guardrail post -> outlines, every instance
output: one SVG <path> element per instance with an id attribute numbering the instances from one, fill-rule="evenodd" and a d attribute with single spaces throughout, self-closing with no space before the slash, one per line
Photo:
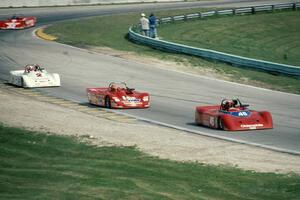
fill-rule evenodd
<path id="1" fill-rule="evenodd" d="M 203 17 L 202 13 L 200 11 L 199 13 L 199 18 L 202 19 Z"/>
<path id="2" fill-rule="evenodd" d="M 293 10 L 297 10 L 297 8 L 296 3 L 293 3 Z"/>
<path id="3" fill-rule="evenodd" d="M 156 23 L 159 24 L 160 24 L 161 20 L 159 19 L 157 19 Z"/>
<path id="4" fill-rule="evenodd" d="M 255 12 L 255 7 L 251 7 L 251 11 L 252 9 L 251 13 L 254 14 L 255 14 L 256 10 Z"/>
<path id="5" fill-rule="evenodd" d="M 233 15 L 236 15 L 236 9 L 233 9 Z"/>
<path id="6" fill-rule="evenodd" d="M 273 13 L 275 10 L 275 5 L 273 5 L 271 7 Z"/>

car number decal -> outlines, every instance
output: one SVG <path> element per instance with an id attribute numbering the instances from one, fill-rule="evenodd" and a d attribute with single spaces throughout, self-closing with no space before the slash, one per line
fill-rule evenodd
<path id="1" fill-rule="evenodd" d="M 213 128 L 215 125 L 215 118 L 214 117 L 210 117 L 210 121 L 209 119 L 210 123 L 210 124 Z"/>
<path id="2" fill-rule="evenodd" d="M 5 23 L 7 26 L 7 28 L 12 29 L 16 28 L 18 24 L 19 25 L 22 23 L 15 21 L 17 20 L 12 20 L 11 22 L 7 22 Z"/>
<path id="3" fill-rule="evenodd" d="M 238 117 L 248 117 L 252 114 L 251 113 L 250 111 L 240 111 L 236 112 L 230 112 L 231 115 Z"/>
<path id="4" fill-rule="evenodd" d="M 248 113 L 246 112 L 240 112 L 239 111 L 238 116 L 248 116 Z"/>

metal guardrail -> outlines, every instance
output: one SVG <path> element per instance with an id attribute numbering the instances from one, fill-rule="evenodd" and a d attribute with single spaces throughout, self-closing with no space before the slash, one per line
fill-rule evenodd
<path id="1" fill-rule="evenodd" d="M 236 15 L 253 14 L 259 12 L 267 12 L 265 11 L 273 12 L 277 10 L 291 9 L 296 10 L 300 7 L 300 2 L 295 2 L 297 3 L 284 3 L 272 5 L 262 5 L 251 7 L 244 7 L 231 9 L 221 10 L 211 11 L 199 13 L 195 13 L 170 17 L 165 17 L 158 20 L 159 23 L 165 23 L 175 21 L 193 19 L 209 17 L 215 16 L 226 15 Z"/>
<path id="2" fill-rule="evenodd" d="M 133 42 L 150 46 L 157 49 L 191 55 L 224 62 L 232 64 L 238 66 L 243 66 L 262 70 L 275 73 L 279 73 L 294 76 L 300 78 L 300 66 L 295 66 L 277 63 L 261 60 L 248 58 L 231 54 L 216 51 L 208 49 L 198 48 L 189 46 L 166 41 L 162 40 L 159 40 L 144 36 L 138 33 L 136 26 L 129 28 L 129 39 Z M 272 11 L 286 9 L 292 9 L 297 10 L 300 6 L 300 2 L 298 3 L 291 3 L 271 5 L 264 5 L 260 6 L 250 7 L 231 9 L 216 11 L 212 11 L 201 13 L 194 13 L 185 15 L 181 15 L 172 17 L 161 18 L 158 23 L 164 23 L 182 20 L 187 20 L 191 19 L 202 18 L 219 15 L 253 14 L 257 12 L 266 11 Z"/>

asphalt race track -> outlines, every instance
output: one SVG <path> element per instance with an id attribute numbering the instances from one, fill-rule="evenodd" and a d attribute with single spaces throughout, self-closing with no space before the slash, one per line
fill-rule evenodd
<path id="1" fill-rule="evenodd" d="M 62 81 L 62 86 L 58 88 L 51 88 L 39 89 L 46 93 L 67 99 L 82 102 L 87 102 L 85 90 L 88 87 L 106 86 L 110 81 L 126 81 L 130 87 L 134 87 L 138 90 L 146 91 L 151 94 L 151 108 L 143 110 L 117 110 L 136 117 L 186 130 L 193 133 L 213 136 L 246 143 L 252 143 L 256 145 L 292 153 L 300 154 L 300 96 L 242 85 L 174 71 L 142 63 L 131 61 L 116 57 L 94 53 L 64 45 L 39 39 L 32 33 L 35 28 L 17 31 L 0 31 L 0 79 L 7 80 L 9 71 L 18 69 L 29 63 L 39 63 L 50 72 L 60 73 Z M 197 105 L 210 104 L 219 104 L 222 98 L 238 97 L 243 102 L 250 104 L 252 109 L 267 110 L 272 113 L 275 128 L 271 130 L 232 132 L 220 131 L 194 125 L 194 110 Z M 106 15 L 119 13 L 148 11 L 160 9 L 201 6 L 213 6 L 218 4 L 203 2 L 193 2 L 193 3 L 161 4 L 150 4 L 85 7 L 81 7 L 42 8 L 0 9 L 0 17 L 8 16 L 14 13 L 32 14 L 38 17 L 39 21 L 38 26 L 70 19 L 100 15 Z M 247 1 L 231 1 L 235 2 L 243 2 L 245 7 Z M 223 1 L 228 6 L 230 1 Z"/>

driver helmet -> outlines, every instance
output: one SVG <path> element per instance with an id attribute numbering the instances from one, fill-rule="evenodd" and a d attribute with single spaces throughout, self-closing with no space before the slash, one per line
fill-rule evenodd
<path id="1" fill-rule="evenodd" d="M 234 107 L 234 101 L 232 100 L 226 100 L 225 99 L 224 104 L 223 106 L 224 110 L 228 110 L 233 107 Z"/>
<path id="2" fill-rule="evenodd" d="M 237 107 L 239 103 L 238 104 L 238 99 L 232 99 L 233 103 L 233 107 Z"/>
<path id="3" fill-rule="evenodd" d="M 117 91 L 118 87 L 116 84 L 112 84 L 111 87 L 111 91 Z"/>
<path id="4" fill-rule="evenodd" d="M 25 68 L 26 71 L 29 72 L 33 70 L 33 66 L 31 65 L 27 65 Z"/>
<path id="5" fill-rule="evenodd" d="M 37 71 L 41 69 L 39 65 L 38 64 L 34 64 L 34 70 Z"/>

